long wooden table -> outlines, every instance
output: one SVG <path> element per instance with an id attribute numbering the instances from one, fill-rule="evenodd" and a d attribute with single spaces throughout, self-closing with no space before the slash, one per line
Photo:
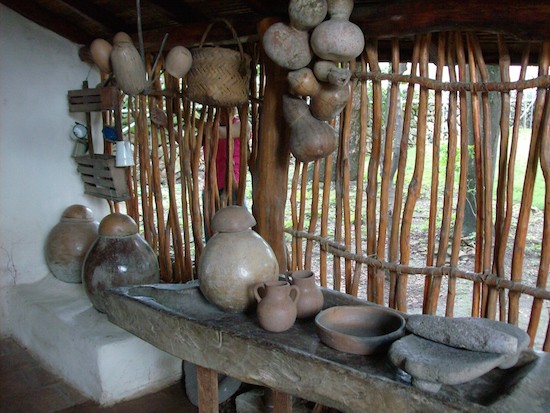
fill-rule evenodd
<path id="1" fill-rule="evenodd" d="M 175 356 L 198 365 L 199 411 L 206 413 L 218 412 L 218 372 L 234 377 L 244 382 L 274 389 L 275 412 L 291 412 L 289 394 L 347 412 L 361 413 L 440 412 L 550 412 L 550 357 L 545 353 L 525 354 L 535 360 L 525 365 L 507 370 L 496 369 L 478 379 L 459 386 L 445 386 L 436 394 L 428 393 L 411 386 L 406 375 L 394 367 L 384 354 L 365 356 L 348 354 L 332 349 L 321 343 L 316 333 L 313 320 L 298 320 L 290 330 L 282 333 L 271 333 L 260 328 L 254 313 L 247 314 L 223 312 L 205 300 L 195 281 L 187 284 L 164 284 L 116 288 L 108 292 L 106 308 L 109 320 L 157 347 Z M 348 295 L 324 289 L 325 308 L 337 305 L 373 305 Z"/>

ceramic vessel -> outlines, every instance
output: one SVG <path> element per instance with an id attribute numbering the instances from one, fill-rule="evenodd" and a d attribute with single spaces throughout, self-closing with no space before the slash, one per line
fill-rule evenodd
<path id="1" fill-rule="evenodd" d="M 305 100 L 293 97 L 289 95 L 283 95 L 283 113 L 286 121 L 290 129 L 290 149 L 295 158 L 302 162 L 308 162 L 327 157 L 334 152 L 337 146 L 338 142 L 336 131 L 327 123 L 314 117 L 311 113 L 309 108 Z"/>
<path id="2" fill-rule="evenodd" d="M 369 355 L 387 350 L 390 345 L 404 335 L 406 322 L 403 316 L 397 311 L 377 305 L 359 306 L 344 306 L 331 307 L 320 312 L 315 318 L 316 331 L 322 343 L 337 350 L 349 353 Z"/>
<path id="3" fill-rule="evenodd" d="M 82 267 L 86 254 L 98 235 L 98 222 L 94 220 L 92 210 L 83 205 L 71 205 L 63 213 L 59 223 L 52 228 L 47 238 L 45 246 L 45 253 L 46 261 L 50 270 L 55 277 L 62 281 L 72 283 L 80 283 Z"/>
<path id="4" fill-rule="evenodd" d="M 278 279 L 278 263 L 273 251 L 267 242 L 259 235 L 250 228 L 256 224 L 255 218 L 244 208 L 239 206 L 229 206 L 217 211 L 212 220 L 212 228 L 215 233 L 208 241 L 200 258 L 198 266 L 198 273 L 200 289 L 206 299 L 226 312 L 242 312 L 252 309 L 255 303 L 254 290 L 255 285 L 262 282 L 274 281 Z"/>
<path id="5" fill-rule="evenodd" d="M 274 281 L 256 285 L 254 289 L 254 294 L 258 303 L 257 312 L 258 322 L 263 329 L 273 332 L 282 332 L 288 330 L 295 322 L 297 315 L 297 311 L 296 304 L 300 297 L 300 292 L 297 286 L 291 286 L 288 282 L 282 281 Z"/>
<path id="6" fill-rule="evenodd" d="M 316 26 L 311 35 L 311 47 L 314 53 L 322 59 L 338 62 L 345 62 L 355 58 L 361 54 L 364 48 L 365 42 L 364 36 L 360 28 L 356 25 L 348 20 L 353 8 L 353 0 L 327 0 L 329 19 Z"/>
<path id="7" fill-rule="evenodd" d="M 290 273 L 287 277 L 291 285 L 296 286 L 300 292 L 298 301 L 296 305 L 297 309 L 297 318 L 310 318 L 316 316 L 321 310 L 323 308 L 324 300 L 323 294 L 320 288 L 316 283 L 314 272 L 307 270 L 301 270 Z"/>
<path id="8" fill-rule="evenodd" d="M 98 238 L 89 251 L 85 259 L 82 270 L 82 280 L 84 284 L 85 290 L 93 305 L 99 312 L 105 312 L 105 295 L 107 289 L 115 287 L 133 285 L 152 284 L 160 282 L 159 268 L 157 255 L 145 240 L 139 235 L 137 225 L 131 217 L 120 213 L 113 213 L 105 217 L 99 225 Z"/>

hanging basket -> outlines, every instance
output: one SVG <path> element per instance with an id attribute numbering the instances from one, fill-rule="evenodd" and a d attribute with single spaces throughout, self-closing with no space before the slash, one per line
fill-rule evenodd
<path id="1" fill-rule="evenodd" d="M 214 46 L 204 46 L 205 39 L 214 23 L 210 23 L 203 36 L 199 47 L 191 50 L 193 61 L 188 77 L 187 97 L 194 102 L 215 106 L 235 106 L 247 103 L 249 96 L 250 64 L 251 58 L 245 53 L 234 29 L 227 20 L 221 19 L 231 31 L 240 51 Z"/>

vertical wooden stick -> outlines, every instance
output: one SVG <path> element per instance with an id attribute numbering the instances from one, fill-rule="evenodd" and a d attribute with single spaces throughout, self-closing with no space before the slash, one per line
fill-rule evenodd
<path id="1" fill-rule="evenodd" d="M 544 114 L 541 130 L 541 139 L 540 164 L 542 169 L 545 181 L 545 197 L 544 220 L 539 268 L 536 287 L 541 288 L 546 288 L 547 284 L 548 275 L 550 268 L 550 97 L 547 96 L 545 105 Z M 531 339 L 531 348 L 533 345 L 537 332 L 544 300 L 534 297 L 529 324 L 527 331 Z"/>
<path id="2" fill-rule="evenodd" d="M 472 115 L 476 176 L 476 232 L 475 255 L 475 262 L 474 271 L 481 272 L 483 263 L 482 259 L 483 249 L 483 184 L 482 153 L 483 151 L 481 141 L 481 117 L 479 101 L 479 97 L 477 93 L 471 93 Z M 474 55 L 475 55 L 474 46 L 472 37 L 469 33 L 467 36 L 468 42 L 468 58 L 470 78 L 470 82 L 477 82 L 477 69 Z M 476 317 L 480 316 L 481 287 L 480 283 L 474 281 L 472 301 L 472 316 Z"/>
<path id="3" fill-rule="evenodd" d="M 368 120 L 368 104 L 367 85 L 365 81 L 360 83 L 361 88 L 360 125 L 359 149 L 357 173 L 357 180 L 354 225 L 355 235 L 355 252 L 362 255 L 363 249 L 363 237 L 362 228 L 363 210 L 363 180 L 366 149 L 367 126 Z M 357 297 L 361 275 L 362 264 L 356 261 L 352 281 L 351 294 Z M 363 54 L 361 57 L 361 72 L 366 74 L 366 62 Z M 373 288 L 370 281 L 367 286 L 368 291 Z"/>
<path id="4" fill-rule="evenodd" d="M 546 127 L 542 123 L 545 101 L 548 98 L 546 89 L 538 89 L 533 118 L 532 134 L 530 148 L 525 175 L 521 204 L 517 224 L 512 258 L 511 277 L 511 281 L 521 281 L 524 256 L 527 232 L 533 197 L 534 183 L 537 171 L 537 166 L 540 154 L 542 133 L 540 132 Z M 509 310 L 508 319 L 509 323 L 517 325 L 519 320 L 519 293 L 510 291 L 509 294 Z M 539 70 L 539 75 L 543 75 L 547 73 L 550 62 L 550 43 L 544 43 L 542 51 L 540 55 Z"/>
<path id="5" fill-rule="evenodd" d="M 521 117 L 523 97 L 523 90 L 518 90 L 516 96 L 516 100 L 512 133 L 512 139 L 507 169 L 506 208 L 506 213 L 502 227 L 501 234 L 502 238 L 508 240 L 511 226 L 513 207 L 514 179 L 517 150 L 519 136 L 519 132 L 521 125 Z M 526 75 L 529 59 L 530 49 L 528 45 L 522 54 L 520 75 L 518 80 L 524 80 Z M 504 321 L 507 319 L 506 314 L 507 311 L 505 289 L 500 289 L 499 294 L 500 321 Z M 508 242 L 503 242 L 498 245 L 498 251 L 494 254 L 500 257 L 504 257 Z"/>
<path id="6" fill-rule="evenodd" d="M 428 106 L 428 91 L 426 87 L 421 87 L 420 92 L 417 122 L 416 153 L 414 170 L 412 178 L 408 188 L 408 193 L 404 208 L 401 227 L 400 248 L 401 264 L 408 265 L 410 258 L 410 232 L 415 206 L 420 194 L 422 183 L 424 168 L 427 122 L 426 118 Z M 407 291 L 408 275 L 403 274 L 397 279 L 396 292 L 396 305 L 398 310 L 407 312 Z M 428 49 L 431 39 L 430 35 L 423 36 L 421 44 L 420 57 L 420 75 L 424 77 L 428 75 Z"/>
<path id="7" fill-rule="evenodd" d="M 389 250 L 389 262 L 395 262 L 398 260 L 399 250 L 399 236 L 401 215 L 406 164 L 413 102 L 414 94 L 414 86 L 411 82 L 408 87 L 406 100 L 402 134 L 400 144 L 398 167 L 393 208 Z M 404 307 L 405 303 L 397 303 L 397 291 L 398 275 L 394 271 L 390 275 L 390 307 Z M 411 73 L 415 73 L 417 69 L 419 58 L 422 38 L 418 35 L 415 40 L 411 65 Z M 395 297 L 395 301 L 392 302 L 391 297 Z M 395 279 L 395 284 L 391 283 Z"/>
<path id="8" fill-rule="evenodd" d="M 380 81 L 373 81 L 373 114 L 372 137 L 372 146 L 368 169 L 368 180 L 366 193 L 367 197 L 367 255 L 373 256 L 377 253 L 376 242 L 376 213 L 378 185 L 378 176 L 380 159 L 381 147 L 382 113 L 382 90 Z M 383 281 L 384 273 L 369 266 L 368 270 L 369 278 L 368 288 L 369 299 L 379 304 L 383 304 Z M 368 41 L 366 47 L 366 52 L 369 65 L 372 72 L 380 72 L 380 68 L 378 62 L 378 56 L 377 43 L 373 41 Z"/>
<path id="9" fill-rule="evenodd" d="M 458 195 L 451 253 L 450 264 L 453 268 L 457 266 L 461 248 L 462 236 L 462 231 L 464 220 L 467 190 L 468 164 L 468 151 L 469 143 L 468 128 L 467 91 L 461 91 L 459 95 L 460 107 L 460 169 Z M 466 81 L 467 78 L 465 57 L 462 32 L 455 33 L 456 55 L 456 59 L 458 64 L 459 81 Z M 449 292 L 446 305 L 446 316 L 451 317 L 454 315 L 454 307 L 456 278 L 451 275 L 449 277 Z M 450 77 L 451 81 L 456 80 L 456 74 L 454 69 L 450 71 Z M 454 67 L 454 62 L 451 52 L 448 64 Z"/>
<path id="10" fill-rule="evenodd" d="M 495 242 L 492 272 L 498 276 L 504 278 L 504 256 L 499 254 L 504 250 L 501 246 L 502 244 L 506 245 L 508 240 L 507 237 L 503 237 L 503 229 L 505 216 L 506 188 L 508 156 L 509 147 L 510 97 L 510 92 L 502 92 L 501 97 L 500 139 L 498 178 L 496 196 L 495 227 Z M 502 82 L 510 82 L 510 57 L 505 43 L 503 38 L 500 34 L 497 39 L 499 51 L 499 65 Z M 486 317 L 492 319 L 496 319 L 496 311 L 498 292 L 496 288 L 489 288 L 486 309 Z"/>
<path id="11" fill-rule="evenodd" d="M 430 197 L 430 207 L 428 229 L 427 249 L 426 266 L 434 266 L 435 236 L 436 231 L 439 182 L 440 142 L 441 138 L 442 106 L 442 91 L 435 91 L 435 98 L 434 129 L 433 137 L 432 160 L 431 188 Z M 438 37 L 438 54 L 436 74 L 436 80 L 441 81 L 445 62 L 445 53 L 446 39 L 444 33 L 440 33 Z M 426 312 L 428 299 L 428 294 L 432 277 L 426 275 L 425 280 L 423 307 L 423 312 Z M 453 65 L 449 64 L 449 72 L 454 71 Z"/>

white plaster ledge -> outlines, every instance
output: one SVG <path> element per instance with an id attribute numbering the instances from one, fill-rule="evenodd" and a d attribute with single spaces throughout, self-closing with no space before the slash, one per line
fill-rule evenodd
<path id="1" fill-rule="evenodd" d="M 8 314 L 10 330 L 14 338 L 26 347 L 54 373 L 60 376 L 86 396 L 103 405 L 108 405 L 146 393 L 155 391 L 177 381 L 181 376 L 181 360 L 149 344 L 108 321 L 107 316 L 96 311 L 87 297 L 81 284 L 70 284 L 59 281 L 50 274 L 39 282 L 15 286 L 8 292 Z"/>

